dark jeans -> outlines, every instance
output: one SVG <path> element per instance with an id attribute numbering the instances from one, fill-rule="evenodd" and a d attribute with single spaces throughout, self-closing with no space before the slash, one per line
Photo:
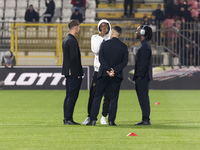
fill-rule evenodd
<path id="1" fill-rule="evenodd" d="M 52 18 L 53 17 L 44 17 L 43 21 L 46 23 L 50 23 Z"/>
<path id="2" fill-rule="evenodd" d="M 150 120 L 149 115 L 150 117 L 150 105 L 148 93 L 149 91 L 149 82 L 148 77 L 144 77 L 143 79 L 136 78 L 135 83 L 136 83 L 135 85 L 136 91 L 138 98 L 139 102 L 142 112 L 142 120 L 144 121 L 148 121 Z"/>
<path id="3" fill-rule="evenodd" d="M 98 72 L 94 72 L 93 78 L 92 80 L 92 84 L 90 90 L 90 94 L 88 104 L 88 117 L 90 117 L 91 110 L 94 98 L 95 92 L 96 94 L 96 90 L 97 76 Z M 108 114 L 108 113 L 110 102 L 110 89 L 111 88 L 107 87 L 104 95 L 104 99 L 103 108 L 102 114 L 105 118 Z"/>
<path id="4" fill-rule="evenodd" d="M 127 8 L 129 4 L 129 15 L 131 16 L 132 15 L 133 5 L 133 0 L 124 0 L 124 15 L 127 15 Z"/>
<path id="5" fill-rule="evenodd" d="M 104 76 L 97 79 L 97 84 L 96 91 L 94 99 L 92 106 L 91 113 L 91 120 L 97 120 L 97 118 L 99 111 L 101 101 L 102 97 L 104 94 L 106 90 L 106 87 L 110 86 L 110 101 L 109 112 L 109 116 L 108 121 L 115 121 L 117 110 L 118 99 L 120 87 L 122 79 L 117 77 L 112 77 Z"/>
<path id="6" fill-rule="evenodd" d="M 74 109 L 79 93 L 79 92 L 81 85 L 82 80 L 81 76 L 80 78 L 73 76 L 68 76 L 70 77 L 66 77 L 66 96 L 64 102 L 64 118 L 67 120 L 73 120 L 73 115 Z"/>

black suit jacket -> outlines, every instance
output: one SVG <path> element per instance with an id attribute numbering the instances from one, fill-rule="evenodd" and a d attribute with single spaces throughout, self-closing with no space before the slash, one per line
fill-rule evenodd
<path id="1" fill-rule="evenodd" d="M 142 79 L 146 77 L 147 78 L 150 80 L 152 80 L 152 52 L 150 44 L 147 39 L 144 39 L 139 46 L 136 53 L 135 62 L 135 73 L 133 79 L 134 81 L 137 77 L 138 78 Z"/>
<path id="2" fill-rule="evenodd" d="M 33 22 L 33 20 L 34 18 L 37 23 L 39 20 L 39 15 L 38 14 L 34 9 L 31 13 L 29 9 L 27 9 L 25 15 L 24 19 L 25 19 L 26 22 Z"/>
<path id="3" fill-rule="evenodd" d="M 63 62 L 62 71 L 62 75 L 69 76 L 81 76 L 83 75 L 83 71 L 81 63 L 81 58 L 80 51 L 78 43 L 76 39 L 72 34 L 68 34 L 63 41 L 62 47 L 63 49 Z"/>
<path id="4" fill-rule="evenodd" d="M 128 49 L 126 45 L 117 38 L 113 38 L 111 39 L 106 41 L 101 44 L 99 54 L 99 58 L 100 64 L 101 64 L 99 69 L 98 78 L 102 76 L 107 76 L 109 75 L 105 72 L 111 70 L 112 67 L 113 69 L 116 77 L 123 78 L 123 68 L 127 65 L 128 61 Z"/>
<path id="5" fill-rule="evenodd" d="M 45 14 L 51 14 L 52 18 L 54 16 L 55 6 L 55 4 L 53 0 L 51 0 L 49 3 L 45 2 L 47 8 L 45 12 Z"/>

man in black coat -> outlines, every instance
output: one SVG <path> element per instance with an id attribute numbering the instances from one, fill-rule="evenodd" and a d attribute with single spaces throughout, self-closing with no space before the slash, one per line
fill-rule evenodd
<path id="1" fill-rule="evenodd" d="M 157 7 L 157 9 L 151 13 L 154 14 L 156 16 L 156 20 L 160 22 L 160 21 L 164 21 L 165 19 L 165 17 L 163 11 L 161 9 L 161 4 L 158 4 Z"/>
<path id="2" fill-rule="evenodd" d="M 44 14 L 44 20 L 43 18 L 44 22 L 46 22 L 50 23 L 52 18 L 54 15 L 55 8 L 55 4 L 53 0 L 49 0 L 49 3 L 47 3 L 47 0 L 45 0 L 45 4 L 47 8 Z"/>
<path id="3" fill-rule="evenodd" d="M 135 61 L 135 71 L 133 79 L 135 82 L 135 86 L 138 98 L 142 112 L 142 121 L 134 125 L 151 125 L 149 115 L 150 117 L 150 105 L 148 93 L 149 89 L 149 83 L 151 79 L 152 81 L 152 52 L 151 47 L 149 41 L 152 37 L 152 30 L 149 26 L 145 25 L 138 27 L 136 33 L 136 38 L 139 39 L 140 39 L 141 43 L 137 49 Z"/>
<path id="4" fill-rule="evenodd" d="M 34 9 L 33 5 L 30 5 L 28 9 L 26 10 L 25 17 L 24 18 L 26 22 L 38 22 L 39 20 L 39 15 L 38 14 Z"/>
<path id="5" fill-rule="evenodd" d="M 185 15 L 185 13 L 187 9 L 187 5 L 185 4 L 185 0 L 181 0 L 177 7 L 177 16 L 180 17 L 184 17 Z"/>
<path id="6" fill-rule="evenodd" d="M 122 30 L 119 26 L 115 26 L 112 30 L 111 35 L 111 39 L 104 42 L 101 45 L 99 54 L 100 68 L 98 73 L 96 91 L 95 96 L 94 98 L 90 116 L 90 122 L 86 125 L 96 125 L 97 116 L 99 112 L 100 103 L 103 95 L 104 95 L 107 86 L 111 87 L 110 88 L 110 94 L 111 92 L 110 98 L 109 117 L 108 119 L 109 125 L 116 125 L 114 121 L 115 121 L 117 110 L 117 106 L 119 93 L 121 82 L 123 78 L 123 68 L 127 65 L 128 61 L 128 49 L 126 45 L 122 42 L 119 39 L 120 36 L 122 32 Z"/>
<path id="7" fill-rule="evenodd" d="M 83 22 L 83 18 L 81 13 L 80 13 L 78 9 L 77 8 L 73 14 L 72 13 L 71 19 L 78 20 L 80 24 L 81 23 Z"/>
<path id="8" fill-rule="evenodd" d="M 165 19 L 169 18 L 169 19 L 173 18 L 175 14 L 174 9 L 174 0 L 164 0 L 164 5 L 165 15 Z"/>
<path id="9" fill-rule="evenodd" d="M 62 44 L 63 50 L 63 58 L 62 75 L 65 75 L 66 79 L 66 95 L 64 103 L 64 124 L 73 125 L 80 125 L 80 124 L 73 121 L 73 114 L 75 105 L 78 97 L 81 84 L 82 81 L 83 71 L 81 63 L 81 58 L 79 46 L 77 41 L 75 37 L 75 35 L 79 33 L 80 28 L 79 23 L 77 20 L 71 20 L 68 26 L 70 30 L 68 35 L 67 35 L 63 41 L 63 46 Z"/>

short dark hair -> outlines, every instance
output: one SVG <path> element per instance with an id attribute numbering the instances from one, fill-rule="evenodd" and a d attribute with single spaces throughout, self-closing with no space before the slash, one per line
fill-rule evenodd
<path id="1" fill-rule="evenodd" d="M 145 30 L 145 35 L 144 35 L 147 40 L 150 41 L 152 37 L 152 28 L 146 25 L 145 26 L 143 25 L 141 26 L 140 27 L 140 28 Z"/>
<path id="2" fill-rule="evenodd" d="M 71 29 L 76 26 L 79 26 L 80 25 L 78 20 L 70 20 L 70 22 L 68 24 L 69 29 Z"/>
<path id="3" fill-rule="evenodd" d="M 113 29 L 114 30 L 118 33 L 119 33 L 120 36 L 122 32 L 122 28 L 118 26 L 114 26 Z"/>
<path id="4" fill-rule="evenodd" d="M 79 12 L 79 9 L 75 9 L 75 12 Z"/>

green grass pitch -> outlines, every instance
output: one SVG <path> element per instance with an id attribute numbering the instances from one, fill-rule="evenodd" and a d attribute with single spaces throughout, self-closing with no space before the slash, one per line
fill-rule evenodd
<path id="1" fill-rule="evenodd" d="M 65 90 L 26 90 L 8 91 L 0 90 L 0 149 L 11 150 L 15 149 L 20 149 L 24 150 L 28 149 L 32 150 L 39 149 L 60 149 L 66 150 L 71 149 L 90 149 L 94 150 L 121 149 L 128 149 L 141 150 L 145 149 L 156 150 L 187 150 L 200 149 L 200 92 L 197 90 L 150 90 L 151 112 L 151 126 L 134 126 L 134 123 L 141 121 L 141 114 L 135 90 L 121 90 L 119 99 L 117 117 L 116 122 L 117 126 L 113 127 L 106 125 L 100 125 L 98 120 L 96 126 L 87 126 L 83 125 L 79 126 L 73 126 L 63 125 L 63 103 L 65 95 Z M 87 107 L 89 91 L 85 90 L 81 90 L 79 95 L 74 114 L 74 120 L 80 123 L 87 117 Z M 127 137 L 126 135 L 131 132 L 137 134 L 138 136 Z M 155 105 L 156 102 L 160 102 L 162 105 Z M 101 116 L 101 108 L 98 118 L 99 120 Z"/>

